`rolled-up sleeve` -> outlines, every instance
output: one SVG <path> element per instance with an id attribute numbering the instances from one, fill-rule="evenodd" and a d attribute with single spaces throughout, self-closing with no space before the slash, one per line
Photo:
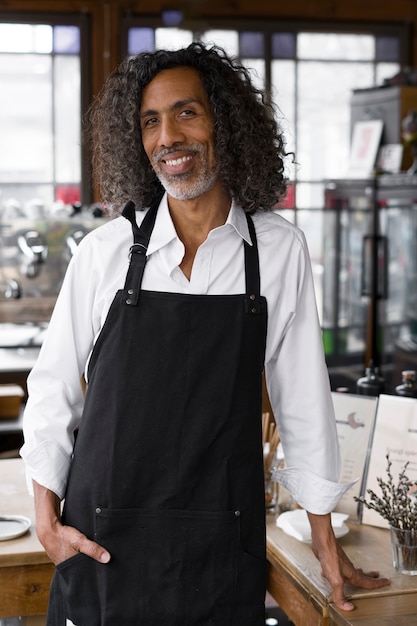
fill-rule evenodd
<path id="1" fill-rule="evenodd" d="M 333 510 L 341 496 L 351 485 L 339 484 L 340 464 L 340 455 L 328 374 L 324 356 L 321 331 L 318 318 L 310 261 L 303 233 L 297 232 L 294 237 L 293 245 L 287 252 L 287 263 L 278 290 L 280 297 L 269 306 L 268 357 L 266 364 L 266 382 L 275 418 L 277 422 L 285 456 L 287 469 L 275 472 L 275 478 L 289 490 L 298 504 L 313 513 L 324 514 Z"/>

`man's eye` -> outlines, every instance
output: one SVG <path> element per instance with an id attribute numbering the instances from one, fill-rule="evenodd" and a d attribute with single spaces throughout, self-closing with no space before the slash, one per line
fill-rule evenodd
<path id="1" fill-rule="evenodd" d="M 186 109 L 188 110 L 183 110 L 181 113 L 182 116 L 186 117 L 194 115 L 194 111 L 192 110 L 190 110 Z"/>
<path id="2" fill-rule="evenodd" d="M 144 128 L 147 127 L 151 126 L 157 123 L 157 118 L 153 117 L 155 118 L 149 118 L 143 121 L 142 123 Z"/>

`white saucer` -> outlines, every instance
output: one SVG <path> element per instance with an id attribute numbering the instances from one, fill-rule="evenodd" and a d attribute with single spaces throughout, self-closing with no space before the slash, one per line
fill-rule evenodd
<path id="1" fill-rule="evenodd" d="M 0 515 L 0 541 L 8 540 L 19 537 L 26 533 L 29 529 L 31 525 L 31 520 L 26 517 L 18 515 Z"/>
<path id="2" fill-rule="evenodd" d="M 296 509 L 292 511 L 287 511 L 279 515 L 276 521 L 276 525 L 280 528 L 287 534 L 303 542 L 311 543 L 311 530 L 306 511 L 303 509 Z M 349 532 L 349 528 L 344 522 L 348 517 L 348 515 L 337 513 L 331 513 L 331 519 L 332 525 L 336 538 L 342 537 Z"/>

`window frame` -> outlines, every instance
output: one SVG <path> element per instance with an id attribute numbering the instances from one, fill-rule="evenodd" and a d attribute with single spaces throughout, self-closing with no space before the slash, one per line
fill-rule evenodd
<path id="1" fill-rule="evenodd" d="M 89 53 L 91 40 L 89 15 L 80 13 L 28 12 L 12 12 L 0 14 L 0 23 L 5 24 L 20 24 L 61 26 L 77 26 L 80 30 L 80 101 L 81 120 L 80 147 L 81 170 L 80 189 L 80 196 L 82 204 L 89 204 L 93 202 L 92 185 L 91 161 L 88 143 L 83 139 L 84 123 L 85 116 L 92 98 L 91 73 L 91 57 Z M 52 183 L 55 195 L 57 184 L 54 173 Z M 52 51 L 51 56 L 56 56 L 56 52 Z"/>

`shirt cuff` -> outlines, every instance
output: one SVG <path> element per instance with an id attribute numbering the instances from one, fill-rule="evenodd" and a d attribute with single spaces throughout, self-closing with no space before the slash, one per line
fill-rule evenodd
<path id="1" fill-rule="evenodd" d="M 20 454 L 25 463 L 26 469 L 26 479 L 29 492 L 33 496 L 33 489 L 32 480 L 52 491 L 62 500 L 64 498 L 71 459 L 65 452 L 61 446 L 55 442 L 51 441 L 45 441 L 31 451 L 26 444 L 20 449 Z"/>
<path id="2" fill-rule="evenodd" d="M 290 492 L 297 504 L 309 512 L 318 515 L 323 515 L 332 512 L 335 508 L 342 495 L 352 487 L 359 479 L 349 483 L 339 483 L 328 480 L 319 476 L 309 470 L 293 467 L 275 470 L 272 475 L 273 480 L 278 482 Z"/>

